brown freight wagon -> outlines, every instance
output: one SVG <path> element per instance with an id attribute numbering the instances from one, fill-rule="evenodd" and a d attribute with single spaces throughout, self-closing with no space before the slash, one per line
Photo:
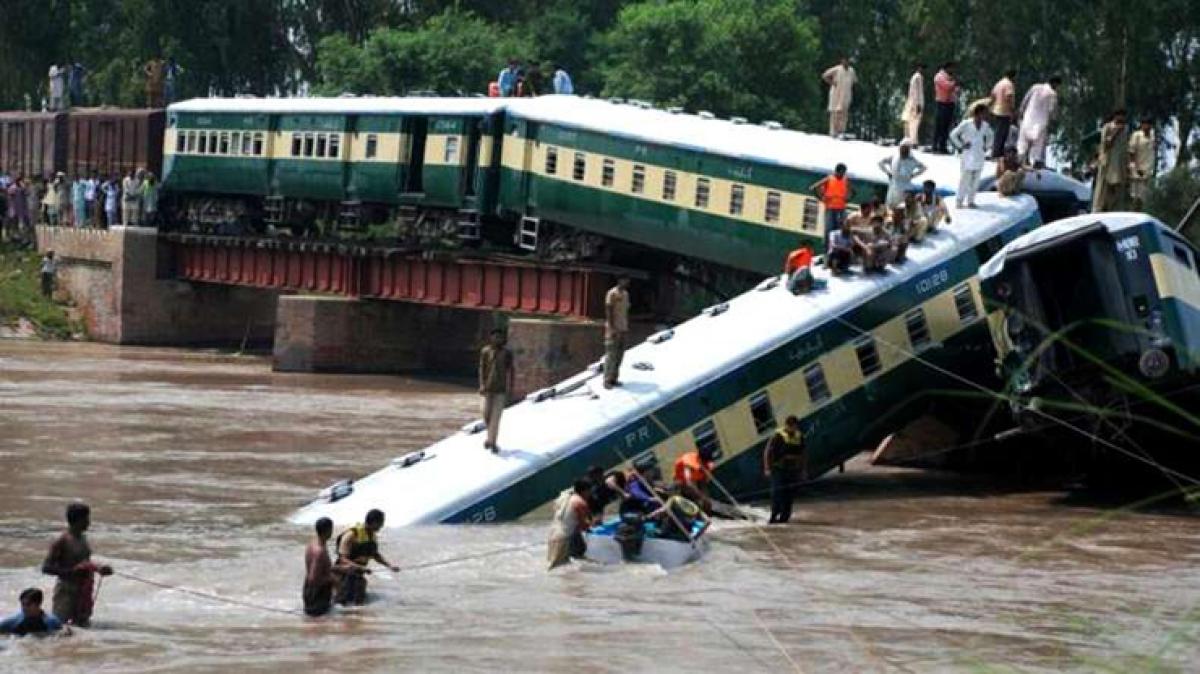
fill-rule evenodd
<path id="1" fill-rule="evenodd" d="M 67 113 L 59 113 L 14 111 L 0 113 L 0 171 L 4 171 L 13 176 L 22 175 L 28 177 L 48 177 L 65 165 L 67 157 Z"/>
<path id="2" fill-rule="evenodd" d="M 63 170 L 70 176 L 98 171 L 102 176 L 122 175 L 141 167 L 161 177 L 165 111 L 161 109 L 76 108 L 71 111 L 68 119 L 67 148 Z"/>

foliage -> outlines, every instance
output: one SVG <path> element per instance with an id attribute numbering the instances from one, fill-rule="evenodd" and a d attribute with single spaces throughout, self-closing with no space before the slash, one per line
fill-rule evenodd
<path id="1" fill-rule="evenodd" d="M 1159 178 L 1150 194 L 1146 207 L 1147 211 L 1171 227 L 1177 226 L 1183 219 L 1188 211 L 1200 198 L 1200 168 L 1179 166 Z M 1196 245 L 1200 247 L 1200 210 L 1190 220 L 1188 226 L 1184 231 Z"/>
<path id="2" fill-rule="evenodd" d="M 22 317 L 33 323 L 40 335 L 47 338 L 67 339 L 80 329 L 69 318 L 64 308 L 42 296 L 40 286 L 40 259 L 36 253 L 0 243 L 0 325 L 14 324 Z"/>

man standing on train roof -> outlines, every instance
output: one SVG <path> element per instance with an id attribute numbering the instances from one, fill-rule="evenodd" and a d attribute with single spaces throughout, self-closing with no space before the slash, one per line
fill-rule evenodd
<path id="1" fill-rule="evenodd" d="M 23 636 L 34 634 L 44 635 L 65 629 L 62 621 L 54 615 L 45 612 L 42 606 L 44 598 L 41 590 L 37 588 L 27 588 L 19 594 L 20 611 L 0 619 L 0 635 Z M 69 627 L 65 633 L 69 634 Z"/>
<path id="2" fill-rule="evenodd" d="M 83 503 L 71 503 L 66 510 L 67 528 L 51 545 L 42 566 L 42 573 L 58 577 L 53 592 L 53 612 L 59 619 L 81 627 L 88 627 L 93 611 L 95 575 L 108 576 L 114 572 L 109 565 L 97 565 L 91 561 L 91 550 L 85 533 L 90 526 L 90 507 Z"/>
<path id="3" fill-rule="evenodd" d="M 1020 108 L 1018 152 L 1024 164 L 1031 165 L 1036 169 L 1044 168 L 1046 150 L 1050 127 L 1056 113 L 1058 100 L 1057 90 L 1062 81 L 1060 77 L 1052 76 L 1047 82 L 1036 84 L 1027 91 Z"/>
<path id="4" fill-rule="evenodd" d="M 951 143 L 960 151 L 960 180 L 956 197 L 956 206 L 962 208 L 965 203 L 968 208 L 976 208 L 975 198 L 982 170 L 986 162 L 987 154 L 993 146 L 994 139 L 991 127 L 984 119 L 988 108 L 982 103 L 978 103 L 971 109 L 971 117 L 961 122 L 950 134 Z"/>
<path id="5" fill-rule="evenodd" d="M 380 553 L 376 536 L 378 531 L 383 528 L 385 517 L 384 513 L 376 508 L 367 513 L 364 523 L 357 524 L 341 533 L 337 540 L 337 550 L 338 556 L 336 565 L 345 571 L 340 576 L 336 596 L 337 603 L 344 605 L 363 605 L 366 600 L 367 581 L 365 576 L 371 572 L 366 566 L 373 560 L 394 572 L 398 572 L 400 567 L 390 564 Z"/>
<path id="6" fill-rule="evenodd" d="M 835 167 L 834 173 L 819 180 L 810 187 L 810 191 L 818 197 L 824 206 L 825 210 L 825 237 L 827 238 L 830 232 L 837 230 L 846 217 L 846 210 L 852 188 L 847 173 L 847 166 L 843 163 L 838 163 Z"/>
<path id="7" fill-rule="evenodd" d="M 793 503 L 798 485 L 807 479 L 807 454 L 799 419 L 795 416 L 787 416 L 784 425 L 768 441 L 763 454 L 763 475 L 770 480 L 771 498 L 771 512 L 768 524 L 787 523 L 791 516 Z"/>
<path id="8" fill-rule="evenodd" d="M 926 171 L 926 166 L 913 156 L 910 142 L 905 140 L 900 143 L 897 152 L 894 156 L 883 158 L 878 165 L 881 171 L 889 178 L 889 182 L 885 200 L 888 209 L 894 209 L 903 206 L 905 193 L 913 188 L 912 181 Z"/>
<path id="9" fill-rule="evenodd" d="M 493 329 L 489 336 L 489 342 L 480 351 L 478 374 L 479 378 L 479 393 L 482 397 L 482 415 L 487 431 L 484 448 L 496 453 L 500 452 L 497 442 L 501 419 L 515 375 L 512 351 L 508 348 L 505 332 L 500 329 Z"/>
<path id="10" fill-rule="evenodd" d="M 555 63 L 554 68 L 553 83 L 554 93 L 562 95 L 573 95 L 574 91 L 572 79 L 561 64 Z"/>
<path id="11" fill-rule="evenodd" d="M 955 115 L 956 102 L 960 90 L 960 86 L 954 74 L 956 64 L 952 61 L 945 63 L 934 76 L 935 110 L 935 129 L 932 149 L 934 153 L 947 154 L 948 150 L 947 144 Z"/>
<path id="12" fill-rule="evenodd" d="M 915 146 L 919 144 L 919 130 L 925 105 L 924 77 L 923 72 L 925 64 L 918 62 L 913 65 L 914 71 L 910 78 L 904 106 L 900 117 L 904 130 L 903 138 Z"/>
<path id="13" fill-rule="evenodd" d="M 1121 109 L 1113 112 L 1108 121 L 1101 129 L 1101 137 L 1096 166 L 1093 206 L 1093 213 L 1118 211 L 1123 210 L 1125 197 L 1128 193 L 1129 139 L 1126 112 Z"/>
<path id="14" fill-rule="evenodd" d="M 607 390 L 620 385 L 619 372 L 628 337 L 630 298 L 628 290 L 630 278 L 624 275 L 619 277 L 615 286 L 608 291 L 605 297 L 605 358 L 603 368 L 604 378 L 603 385 Z"/>
<path id="15" fill-rule="evenodd" d="M 587 547 L 583 533 L 592 525 L 592 516 L 586 499 L 593 484 L 585 478 L 576 479 L 571 488 L 561 493 L 554 504 L 554 514 L 547 544 L 548 571 L 567 563 L 572 558 L 584 558 Z"/>
<path id="16" fill-rule="evenodd" d="M 500 90 L 500 96 L 505 97 L 515 96 L 519 66 L 519 61 L 515 59 L 509 59 L 507 66 L 501 70 L 497 78 L 497 82 Z"/>
<path id="17" fill-rule="evenodd" d="M 843 56 L 838 64 L 827 69 L 822 75 L 822 79 L 829 87 L 829 100 L 828 104 L 829 120 L 829 136 L 838 137 L 845 133 L 848 121 L 853 94 L 853 87 L 856 83 L 856 70 L 851 66 L 849 57 Z"/>
<path id="18" fill-rule="evenodd" d="M 994 142 L 991 152 L 991 157 L 998 160 L 1004 156 L 1005 147 L 1013 121 L 1016 108 L 1015 99 L 1015 87 L 1014 80 L 1017 74 L 1015 69 L 1011 68 L 1005 71 L 1004 75 L 994 86 L 990 95 L 990 110 L 994 124 Z"/>
<path id="19" fill-rule="evenodd" d="M 1129 144 L 1130 178 L 1130 195 L 1132 202 L 1132 210 L 1141 211 L 1144 207 L 1149 191 L 1149 185 L 1154 175 L 1156 165 L 1155 154 L 1155 136 L 1152 118 L 1144 117 L 1141 121 L 1139 129 L 1132 134 Z"/>

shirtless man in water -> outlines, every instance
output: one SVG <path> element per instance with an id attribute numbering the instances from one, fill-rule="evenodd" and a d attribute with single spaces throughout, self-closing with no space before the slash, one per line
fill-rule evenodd
<path id="1" fill-rule="evenodd" d="M 328 613 L 332 607 L 334 590 L 340 576 L 347 572 L 370 573 L 362 567 L 342 559 L 336 566 L 332 562 L 326 545 L 332 536 L 333 526 L 331 519 L 322 517 L 315 524 L 315 535 L 306 548 L 305 557 L 306 574 L 303 589 L 304 612 L 309 616 L 316 617 Z"/>
<path id="2" fill-rule="evenodd" d="M 58 577 L 53 593 L 53 614 L 64 622 L 82 627 L 88 627 L 93 610 L 95 573 L 105 577 L 114 573 L 109 565 L 97 565 L 91 561 L 91 552 L 85 533 L 90 525 L 90 507 L 83 503 L 73 503 L 66 508 L 67 529 L 52 543 L 42 566 L 42 573 Z"/>

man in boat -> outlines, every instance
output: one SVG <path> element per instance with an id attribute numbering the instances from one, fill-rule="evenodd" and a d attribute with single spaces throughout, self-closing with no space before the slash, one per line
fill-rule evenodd
<path id="1" fill-rule="evenodd" d="M 20 611 L 0 619 L 0 635 L 23 636 L 33 634 L 43 635 L 63 630 L 65 626 L 57 617 L 44 611 L 42 607 L 43 601 L 43 591 L 37 588 L 28 588 L 20 593 L 19 598 Z"/>
<path id="2" fill-rule="evenodd" d="M 582 558 L 586 554 L 587 546 L 583 534 L 593 523 L 587 499 L 592 487 L 591 482 L 583 477 L 574 482 L 572 488 L 563 492 L 555 503 L 554 515 L 548 541 L 548 571 L 567 563 L 572 558 Z"/>
<path id="3" fill-rule="evenodd" d="M 606 293 L 605 300 L 605 358 L 603 368 L 604 377 L 603 386 L 609 389 L 619 385 L 619 371 L 628 338 L 630 298 L 628 291 L 630 280 L 628 276 L 623 276 L 617 279 L 617 284 Z"/>
<path id="4" fill-rule="evenodd" d="M 631 511 L 643 515 L 652 512 L 662 504 L 663 500 L 659 494 L 662 488 L 662 472 L 657 463 L 646 465 L 639 467 L 635 458 L 634 466 L 626 476 L 627 496 L 622 500 L 620 508 L 622 515 Z"/>
<path id="5" fill-rule="evenodd" d="M 95 575 L 108 576 L 114 572 L 109 565 L 97 565 L 91 561 L 91 550 L 85 533 L 90 526 L 90 507 L 83 503 L 71 503 L 66 510 L 67 528 L 51 545 L 42 566 L 42 573 L 58 577 L 53 592 L 53 614 L 61 620 L 82 627 L 88 627 L 93 611 Z"/>
<path id="6" fill-rule="evenodd" d="M 711 520 L 697 501 L 701 496 L 696 490 L 687 486 L 676 484 L 671 487 L 669 496 L 659 508 L 647 516 L 648 519 L 657 519 L 660 523 L 661 538 L 690 542 L 699 538 L 711 524 Z M 700 530 L 695 530 L 696 522 L 702 522 Z"/>
<path id="7" fill-rule="evenodd" d="M 769 440 L 763 453 L 763 475 L 770 480 L 771 502 L 770 524 L 787 523 L 791 516 L 797 485 L 806 479 L 807 455 L 799 420 L 796 416 L 787 416 L 784 425 Z"/>
<path id="8" fill-rule="evenodd" d="M 708 487 L 712 477 L 711 472 L 714 465 L 712 450 L 707 448 L 699 448 L 681 455 L 674 464 L 674 477 L 675 485 L 679 487 L 686 487 L 694 491 L 700 504 L 707 512 L 712 507 L 708 497 Z"/>
<path id="9" fill-rule="evenodd" d="M 513 353 L 506 345 L 506 335 L 501 329 L 495 329 L 490 332 L 489 343 L 481 349 L 478 369 L 479 381 L 479 394 L 483 397 L 482 414 L 487 430 L 484 448 L 498 454 L 497 441 L 501 418 L 514 377 Z"/>
<path id="10" fill-rule="evenodd" d="M 356 569 L 360 572 L 366 572 L 365 568 L 347 561 L 335 566 L 331 561 L 327 546 L 333 531 L 333 521 L 326 517 L 322 517 L 315 524 L 315 535 L 306 548 L 305 557 L 306 574 L 302 592 L 305 615 L 316 617 L 327 613 L 332 609 L 333 596 L 339 575 L 350 568 Z"/>
<path id="11" fill-rule="evenodd" d="M 592 517 L 598 521 L 602 520 L 605 508 L 611 503 L 620 499 L 624 499 L 628 495 L 626 490 L 627 484 L 626 476 L 619 470 L 610 471 L 607 475 L 601 467 L 593 465 L 589 469 L 586 475 L 591 485 L 587 500 Z"/>
<path id="12" fill-rule="evenodd" d="M 380 554 L 376 534 L 384 526 L 385 514 L 376 508 L 367 513 L 364 523 L 357 524 L 343 532 L 338 538 L 337 550 L 338 554 L 337 565 L 345 571 L 338 576 L 336 602 L 343 605 L 361 605 L 365 603 L 367 586 L 366 576 L 370 571 L 366 566 L 373 560 L 394 572 L 399 572 L 399 567 L 391 564 Z"/>

